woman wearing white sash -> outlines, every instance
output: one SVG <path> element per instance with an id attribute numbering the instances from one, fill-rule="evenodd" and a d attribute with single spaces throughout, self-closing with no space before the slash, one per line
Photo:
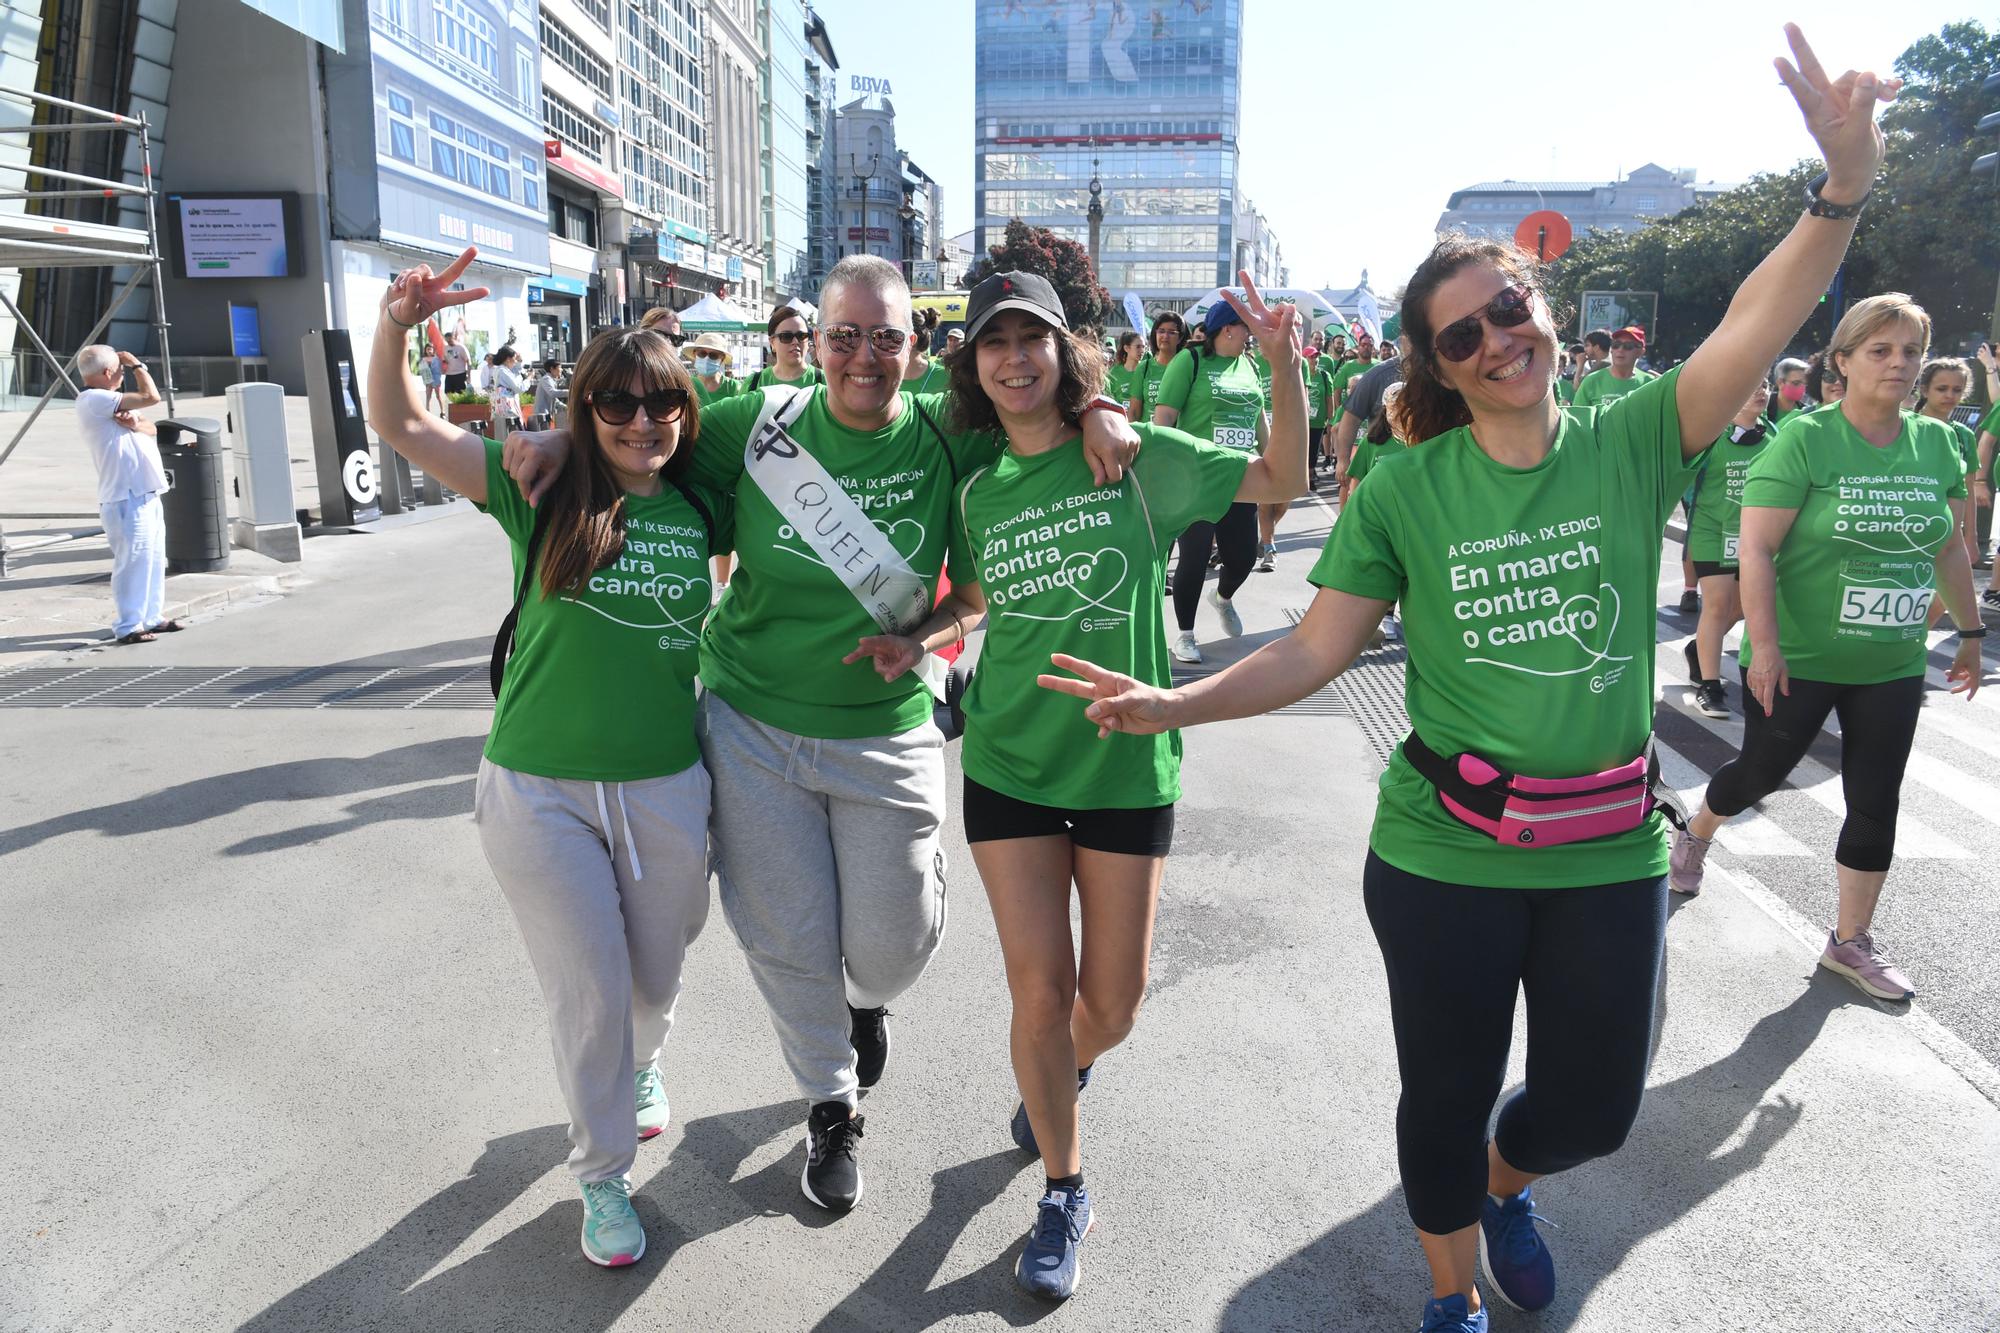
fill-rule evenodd
<path id="1" fill-rule="evenodd" d="M 900 392 L 913 323 L 908 289 L 896 267 L 876 257 L 851 256 L 827 276 L 816 343 L 825 383 L 747 392 L 706 407 L 690 479 L 737 496 L 737 572 L 702 641 L 702 747 L 715 784 L 711 822 L 721 904 L 769 1007 L 788 1064 L 810 1108 L 802 1189 L 817 1205 L 844 1212 L 861 1198 L 856 1094 L 879 1078 L 889 1050 L 883 1008 L 920 976 L 944 931 L 945 887 L 938 835 L 944 808 L 943 744 L 909 639 L 940 646 L 956 641 L 972 617 L 950 596 L 933 611 L 955 481 L 999 455 L 997 439 L 939 434 L 944 397 Z M 1113 481 L 1135 439 L 1116 404 L 1088 415 L 1085 437 Z M 509 469 L 529 494 L 568 446 L 565 434 L 510 439 Z"/>

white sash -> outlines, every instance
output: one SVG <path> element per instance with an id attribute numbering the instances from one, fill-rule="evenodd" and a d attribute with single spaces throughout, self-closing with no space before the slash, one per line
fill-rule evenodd
<path id="1" fill-rule="evenodd" d="M 763 388 L 765 402 L 745 449 L 745 470 L 790 526 L 843 583 L 884 634 L 911 636 L 932 613 L 930 588 L 873 521 L 816 458 L 790 437 L 787 429 L 803 411 L 815 390 L 785 385 Z"/>

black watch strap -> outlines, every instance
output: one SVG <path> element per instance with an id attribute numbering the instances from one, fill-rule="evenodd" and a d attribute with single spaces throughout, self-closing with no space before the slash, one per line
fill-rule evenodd
<path id="1" fill-rule="evenodd" d="M 1988 627 L 1982 624 L 1974 628 L 1957 630 L 1959 639 L 1982 639 L 1988 636 Z"/>
<path id="2" fill-rule="evenodd" d="M 1828 179 L 1828 174 L 1824 171 L 1807 184 L 1805 191 L 1807 215 L 1835 220 L 1849 220 L 1857 217 L 1873 191 L 1851 204 L 1835 204 L 1823 199 L 1820 194 Z"/>

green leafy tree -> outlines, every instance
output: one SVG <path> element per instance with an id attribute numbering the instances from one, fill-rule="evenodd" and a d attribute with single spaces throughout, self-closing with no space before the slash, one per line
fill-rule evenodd
<path id="1" fill-rule="evenodd" d="M 1888 148 L 1881 181 L 1861 220 L 1840 279 L 1845 302 L 1888 289 L 1910 292 L 1934 317 L 1934 345 L 1952 349 L 1979 336 L 1987 321 L 2000 261 L 2000 201 L 1968 173 L 1978 149 L 1971 129 L 1984 110 L 1979 83 L 2000 61 L 2000 35 L 1972 21 L 1951 24 L 1913 44 L 1895 63 L 1906 87 L 1882 115 Z M 1559 314 L 1574 318 L 1580 292 L 1587 290 L 1649 290 L 1661 293 L 1655 343 L 1675 358 L 1684 357 L 1718 324 L 1741 281 L 1790 230 L 1799 216 L 1804 185 L 1819 171 L 1817 163 L 1768 172 L 1705 204 L 1626 233 L 1593 231 L 1580 238 L 1549 269 L 1550 293 Z M 1794 342 L 1794 351 L 1825 346 L 1839 313 L 1828 300 L 1814 312 Z"/>
<path id="2" fill-rule="evenodd" d="M 1032 227 L 1017 218 L 1008 222 L 1001 243 L 989 247 L 987 258 L 977 261 L 967 272 L 965 280 L 968 288 L 996 272 L 1018 271 L 1035 273 L 1049 280 L 1056 291 L 1071 329 L 1088 336 L 1098 336 L 1106 322 L 1111 308 L 1110 294 L 1098 283 L 1086 248 L 1045 228 Z"/>

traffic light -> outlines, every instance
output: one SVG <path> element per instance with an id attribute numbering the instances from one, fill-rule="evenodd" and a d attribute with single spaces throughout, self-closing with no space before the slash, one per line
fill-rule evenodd
<path id="1" fill-rule="evenodd" d="M 1992 178 L 2000 185 L 2000 150 L 1983 154 L 1974 161 L 1970 170 L 1974 176 Z M 1986 113 L 1975 125 L 1975 134 L 1981 135 L 2000 132 L 2000 110 Z M 1989 96 L 2000 95 L 2000 70 L 1995 70 L 1984 79 L 1981 86 L 1982 93 Z"/>

